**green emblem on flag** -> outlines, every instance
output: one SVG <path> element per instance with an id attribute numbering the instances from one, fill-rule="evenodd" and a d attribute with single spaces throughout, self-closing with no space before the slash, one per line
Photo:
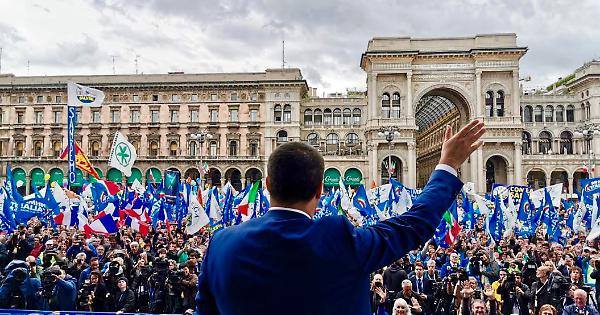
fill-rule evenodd
<path id="1" fill-rule="evenodd" d="M 128 145 L 122 142 L 120 142 L 117 146 L 117 161 L 123 166 L 128 166 L 131 160 L 131 153 L 130 149 Z"/>

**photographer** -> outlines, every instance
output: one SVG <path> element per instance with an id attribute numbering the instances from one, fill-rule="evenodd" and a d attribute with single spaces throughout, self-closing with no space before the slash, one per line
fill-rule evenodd
<path id="1" fill-rule="evenodd" d="M 103 279 L 106 287 L 109 294 L 108 298 L 109 302 L 113 303 L 116 296 L 118 292 L 118 288 L 117 286 L 119 278 L 123 276 L 122 259 L 118 257 L 112 260 L 109 264 L 106 270 L 103 275 Z"/>
<path id="2" fill-rule="evenodd" d="M 559 271 L 552 272 L 552 268 L 544 265 L 537 269 L 536 275 L 539 280 L 533 283 L 531 289 L 531 303 L 530 307 L 537 313 L 542 305 L 549 304 L 557 308 L 558 312 L 562 312 L 562 302 L 569 288 L 569 284 Z"/>
<path id="3" fill-rule="evenodd" d="M 163 258 L 157 258 L 154 264 L 153 272 L 150 277 L 148 281 L 149 289 L 149 302 L 148 311 L 152 313 L 164 313 L 166 308 L 166 302 L 168 290 L 167 285 L 166 286 L 169 271 L 168 270 L 168 261 Z"/>
<path id="4" fill-rule="evenodd" d="M 41 276 L 42 288 L 42 296 L 44 299 L 44 310 L 61 311 L 72 311 L 76 310 L 76 299 L 77 295 L 76 284 L 76 280 L 67 274 L 57 266 L 53 266 L 43 271 Z"/>
<path id="5" fill-rule="evenodd" d="M 178 269 L 174 260 L 169 260 L 169 268 L 167 280 L 167 287 L 166 306 L 165 312 L 170 313 L 182 313 L 182 306 L 183 302 L 182 297 L 183 292 L 182 281 L 184 277 L 184 272 Z"/>
<path id="6" fill-rule="evenodd" d="M 522 282 L 522 275 L 515 273 L 509 273 L 503 281 L 502 279 L 496 292 L 501 296 L 501 306 L 502 314 L 507 315 L 511 314 L 528 315 L 529 313 L 528 302 L 529 304 L 529 298 L 528 294 L 529 290 L 528 286 Z"/>
<path id="7" fill-rule="evenodd" d="M 92 271 L 90 274 L 89 279 L 85 279 L 78 293 L 78 309 L 84 311 L 92 311 L 96 312 L 109 311 L 108 291 L 102 280 L 102 274 L 98 271 Z"/>
<path id="8" fill-rule="evenodd" d="M 68 264 L 67 273 L 71 276 L 76 279 L 79 279 L 82 272 L 84 270 L 88 268 L 88 266 L 86 262 L 86 257 L 84 253 L 78 253 L 75 258 L 75 260 Z"/>
<path id="9" fill-rule="evenodd" d="M 135 294 L 137 302 L 136 305 L 138 306 L 137 310 L 140 312 L 148 312 L 148 304 L 149 300 L 148 289 L 149 289 L 148 280 L 153 271 L 148 267 L 145 258 L 140 258 L 137 262 L 131 274 L 132 278 L 131 287 Z"/>
<path id="10" fill-rule="evenodd" d="M 74 259 L 78 253 L 84 253 L 86 257 L 84 261 L 89 262 L 90 258 L 98 255 L 94 247 L 91 243 L 86 243 L 84 234 L 79 234 L 74 238 L 73 243 L 67 250 L 66 257 L 70 260 Z"/>
<path id="11" fill-rule="evenodd" d="M 0 308 L 15 309 L 28 309 L 33 310 L 40 309 L 42 302 L 38 292 L 41 287 L 41 283 L 38 279 L 29 277 L 28 266 L 22 261 L 14 260 L 6 266 L 5 273 L 8 274 L 0 287 Z"/>
<path id="12" fill-rule="evenodd" d="M 489 304 L 489 310 L 485 300 L 475 299 L 473 297 L 473 289 L 467 286 L 462 290 L 461 289 L 461 294 L 463 297 L 461 304 L 461 308 L 460 315 L 496 315 L 498 306 L 496 301 L 492 290 L 489 286 L 484 290 L 484 294 L 486 299 Z"/>
<path id="13" fill-rule="evenodd" d="M 394 299 L 388 299 L 387 293 L 383 283 L 383 277 L 379 274 L 375 274 L 372 281 L 370 290 L 371 294 L 371 314 L 379 315 L 382 314 L 387 314 L 389 309 L 391 308 L 389 301 Z"/>
<path id="14" fill-rule="evenodd" d="M 195 298 L 197 290 L 197 283 L 198 279 L 197 275 L 192 272 L 190 268 L 193 268 L 193 265 L 188 264 L 182 267 L 183 273 L 183 279 L 181 280 L 181 284 L 183 288 L 183 310 L 191 309 L 195 309 Z"/>
<path id="15" fill-rule="evenodd" d="M 128 281 L 126 277 L 121 277 L 118 281 L 118 287 L 119 291 L 116 297 L 116 308 L 117 312 L 124 312 L 128 313 L 131 312 L 135 312 L 136 306 L 135 296 L 132 290 L 128 288 Z"/>
<path id="16" fill-rule="evenodd" d="M 460 296 L 460 291 L 462 288 L 462 283 L 467 283 L 466 285 L 469 286 L 468 282 L 469 280 L 468 276 L 465 270 L 459 267 L 455 272 L 451 273 L 436 286 L 436 290 L 434 294 L 434 314 L 456 314 L 459 299 L 456 298 Z"/>

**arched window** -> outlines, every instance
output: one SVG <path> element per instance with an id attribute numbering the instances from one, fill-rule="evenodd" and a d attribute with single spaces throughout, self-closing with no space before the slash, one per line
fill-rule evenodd
<path id="1" fill-rule="evenodd" d="M 346 137 L 346 144 L 353 145 L 358 143 L 359 141 L 359 136 L 355 133 L 348 133 Z"/>
<path id="2" fill-rule="evenodd" d="M 140 151 L 139 142 L 135 140 L 131 141 L 132 146 L 135 148 L 137 154 L 138 152 L 138 155 Z"/>
<path id="3" fill-rule="evenodd" d="M 339 136 L 335 133 L 331 133 L 327 135 L 326 140 L 327 144 L 330 145 L 337 145 L 339 142 Z"/>
<path id="4" fill-rule="evenodd" d="M 53 141 L 52 143 L 53 157 L 57 158 L 60 157 L 60 156 L 62 152 L 62 142 L 57 140 L 58 141 Z"/>
<path id="5" fill-rule="evenodd" d="M 534 116 L 535 122 L 543 122 L 543 107 L 540 105 L 539 105 L 535 107 L 534 112 Z"/>
<path id="6" fill-rule="evenodd" d="M 492 117 L 494 109 L 493 108 L 493 100 L 494 102 L 493 95 L 493 91 L 487 91 L 485 95 L 485 102 L 486 116 L 488 117 Z"/>
<path id="7" fill-rule="evenodd" d="M 505 98 L 504 93 L 502 90 L 500 90 L 496 92 L 496 115 L 499 117 L 503 117 L 504 115 L 504 102 Z"/>
<path id="8" fill-rule="evenodd" d="M 217 150 L 217 141 L 214 141 L 214 140 L 210 142 L 209 147 L 209 155 L 212 157 L 216 157 L 218 153 Z"/>
<path id="9" fill-rule="evenodd" d="M 524 107 L 523 114 L 523 121 L 526 122 L 533 122 L 533 110 L 531 106 L 528 105 Z"/>
<path id="10" fill-rule="evenodd" d="M 277 132 L 276 138 L 277 136 L 277 142 L 287 142 L 288 140 L 288 135 L 287 131 L 283 130 Z"/>
<path id="11" fill-rule="evenodd" d="M 158 142 L 153 140 L 153 141 L 150 142 L 149 149 L 149 156 L 154 157 L 158 156 L 159 152 L 159 149 Z"/>
<path id="12" fill-rule="evenodd" d="M 549 105 L 545 107 L 545 115 L 544 113 L 545 118 L 545 122 L 553 122 L 554 120 L 554 110 L 553 106 Z"/>
<path id="13" fill-rule="evenodd" d="M 314 124 L 317 125 L 321 125 L 323 121 L 323 115 L 321 109 L 315 109 L 314 112 Z"/>
<path id="14" fill-rule="evenodd" d="M 22 141 L 16 141 L 15 144 L 15 156 L 20 157 L 22 157 L 24 154 L 24 142 Z"/>
<path id="15" fill-rule="evenodd" d="M 304 112 L 304 124 L 308 126 L 312 125 L 313 123 L 313 113 L 312 109 L 306 109 Z"/>
<path id="16" fill-rule="evenodd" d="M 360 125 L 361 121 L 361 110 L 359 108 L 355 108 L 353 111 L 352 118 L 354 126 L 355 125 Z"/>
<path id="17" fill-rule="evenodd" d="M 319 137 L 317 133 L 311 133 L 307 136 L 307 140 L 309 144 L 310 145 L 315 146 L 319 146 Z"/>
<path id="18" fill-rule="evenodd" d="M 178 152 L 178 143 L 175 141 L 171 141 L 169 147 L 169 155 L 172 156 L 177 156 Z"/>
<path id="19" fill-rule="evenodd" d="M 559 104 L 556 108 L 555 121 L 558 122 L 564 122 L 564 106 L 560 105 Z"/>
<path id="20" fill-rule="evenodd" d="M 531 140 L 531 135 L 527 132 L 524 131 L 522 134 L 522 154 L 526 155 L 527 154 L 531 154 L 532 143 Z"/>
<path id="21" fill-rule="evenodd" d="M 381 104 L 382 110 L 382 118 L 390 118 L 390 96 L 388 93 L 384 93 L 382 96 Z"/>
<path id="22" fill-rule="evenodd" d="M 400 98 L 400 94 L 397 92 L 396 92 L 392 95 L 391 110 L 391 118 L 399 118 L 400 116 L 400 112 L 401 106 L 400 102 L 401 102 Z"/>
<path id="23" fill-rule="evenodd" d="M 38 157 L 42 156 L 43 152 L 43 142 L 41 141 L 35 141 L 34 144 L 34 151 L 33 149 L 34 156 Z"/>
<path id="24" fill-rule="evenodd" d="M 283 115 L 282 111 L 282 107 L 280 104 L 276 104 L 274 107 L 274 121 L 277 122 L 282 122 L 282 115 Z"/>
<path id="25" fill-rule="evenodd" d="M 343 125 L 351 125 L 352 112 L 351 111 L 349 108 L 345 108 L 343 111 Z"/>
<path id="26" fill-rule="evenodd" d="M 331 109 L 327 108 L 324 111 L 324 125 L 331 125 L 333 120 L 332 111 Z"/>
<path id="27" fill-rule="evenodd" d="M 337 108 L 336 107 L 333 111 L 333 125 L 334 125 L 338 126 L 342 124 L 342 117 L 341 109 Z"/>
<path id="28" fill-rule="evenodd" d="M 238 144 L 236 140 L 230 140 L 228 150 L 229 156 L 237 156 L 238 152 Z"/>
<path id="29" fill-rule="evenodd" d="M 189 147 L 188 154 L 191 156 L 196 156 L 197 152 L 197 146 L 196 141 L 190 141 L 189 143 Z"/>
<path id="30" fill-rule="evenodd" d="M 567 122 L 574 122 L 574 106 L 572 105 L 568 105 L 566 111 L 566 118 Z"/>
<path id="31" fill-rule="evenodd" d="M 283 114 L 283 121 L 286 122 L 291 122 L 291 105 L 287 104 L 284 105 Z"/>
<path id="32" fill-rule="evenodd" d="M 572 133 L 568 131 L 563 131 L 560 136 L 560 153 L 563 154 L 573 154 L 573 152 Z"/>
<path id="33" fill-rule="evenodd" d="M 91 156 L 96 156 L 96 157 L 100 155 L 100 142 L 96 141 L 92 141 L 91 146 Z"/>
<path id="34" fill-rule="evenodd" d="M 542 131 L 539 135 L 539 152 L 543 154 L 548 154 L 552 152 L 552 137 L 550 133 L 546 131 Z"/>

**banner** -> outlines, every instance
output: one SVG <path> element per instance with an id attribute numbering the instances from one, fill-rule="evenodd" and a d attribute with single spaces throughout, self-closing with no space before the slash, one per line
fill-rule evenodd
<path id="1" fill-rule="evenodd" d="M 513 185 L 508 186 L 499 184 L 493 184 L 492 189 L 492 194 L 496 199 L 498 196 L 505 205 L 509 199 L 509 194 L 512 198 L 513 202 L 517 205 L 521 203 L 523 196 L 525 192 L 531 193 L 531 189 L 527 186 Z"/>
<path id="2" fill-rule="evenodd" d="M 171 170 L 166 170 L 164 173 L 164 193 L 167 198 L 172 200 L 178 197 L 179 193 L 180 175 L 179 171 Z"/>
<path id="3" fill-rule="evenodd" d="M 76 161 L 75 136 L 75 129 L 76 125 L 77 111 L 74 106 L 68 106 L 67 127 L 67 137 L 68 159 L 68 177 L 69 189 L 76 180 Z"/>
<path id="4" fill-rule="evenodd" d="M 589 211 L 593 211 L 593 201 L 596 197 L 600 196 L 600 178 L 594 178 L 590 179 L 581 179 L 580 182 L 582 188 L 581 197 L 582 195 L 582 200 L 585 206 Z"/>
<path id="5" fill-rule="evenodd" d="M 80 85 L 72 82 L 68 82 L 67 85 L 68 94 L 68 98 L 67 105 L 75 107 L 82 106 L 90 106 L 94 107 L 101 106 L 105 96 L 103 92 L 99 90 L 85 86 Z"/>
<path id="6" fill-rule="evenodd" d="M 135 148 L 121 133 L 117 131 L 114 137 L 110 153 L 109 162 L 109 166 L 113 167 L 121 171 L 127 177 L 131 176 L 131 169 L 137 157 L 137 153 Z"/>
<path id="7" fill-rule="evenodd" d="M 76 151 L 75 163 L 76 167 L 85 172 L 91 175 L 96 179 L 100 179 L 100 178 L 94 167 L 85 153 L 84 153 L 75 140 L 75 153 Z M 64 160 L 67 156 L 70 151 L 69 146 L 61 153 L 60 158 Z"/>

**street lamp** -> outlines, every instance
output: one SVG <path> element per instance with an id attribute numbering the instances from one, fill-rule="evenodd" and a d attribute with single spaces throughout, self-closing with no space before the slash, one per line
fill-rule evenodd
<path id="1" fill-rule="evenodd" d="M 593 174 L 592 173 L 592 168 L 595 163 L 595 156 L 592 147 L 592 141 L 595 136 L 600 136 L 600 128 L 597 126 L 585 126 L 575 132 L 575 135 L 584 139 L 587 146 L 588 156 L 588 162 L 587 167 L 588 177 L 591 178 Z"/>
<path id="2" fill-rule="evenodd" d="M 385 127 L 381 127 L 378 132 L 378 136 L 381 138 L 385 139 L 388 143 L 388 149 L 389 153 L 388 158 L 388 166 L 387 166 L 389 178 L 393 177 L 392 176 L 390 169 L 391 169 L 391 144 L 395 137 L 400 137 L 399 128 L 395 126 L 387 126 Z"/>
<path id="3" fill-rule="evenodd" d="M 204 129 L 203 129 L 199 131 L 200 132 L 190 134 L 190 138 L 193 140 L 197 140 L 200 144 L 200 167 L 202 168 L 203 172 L 205 171 L 202 163 L 203 155 L 203 146 L 204 142 L 213 138 L 213 136 L 208 130 Z M 202 176 L 201 176 L 201 182 L 202 180 Z"/>

